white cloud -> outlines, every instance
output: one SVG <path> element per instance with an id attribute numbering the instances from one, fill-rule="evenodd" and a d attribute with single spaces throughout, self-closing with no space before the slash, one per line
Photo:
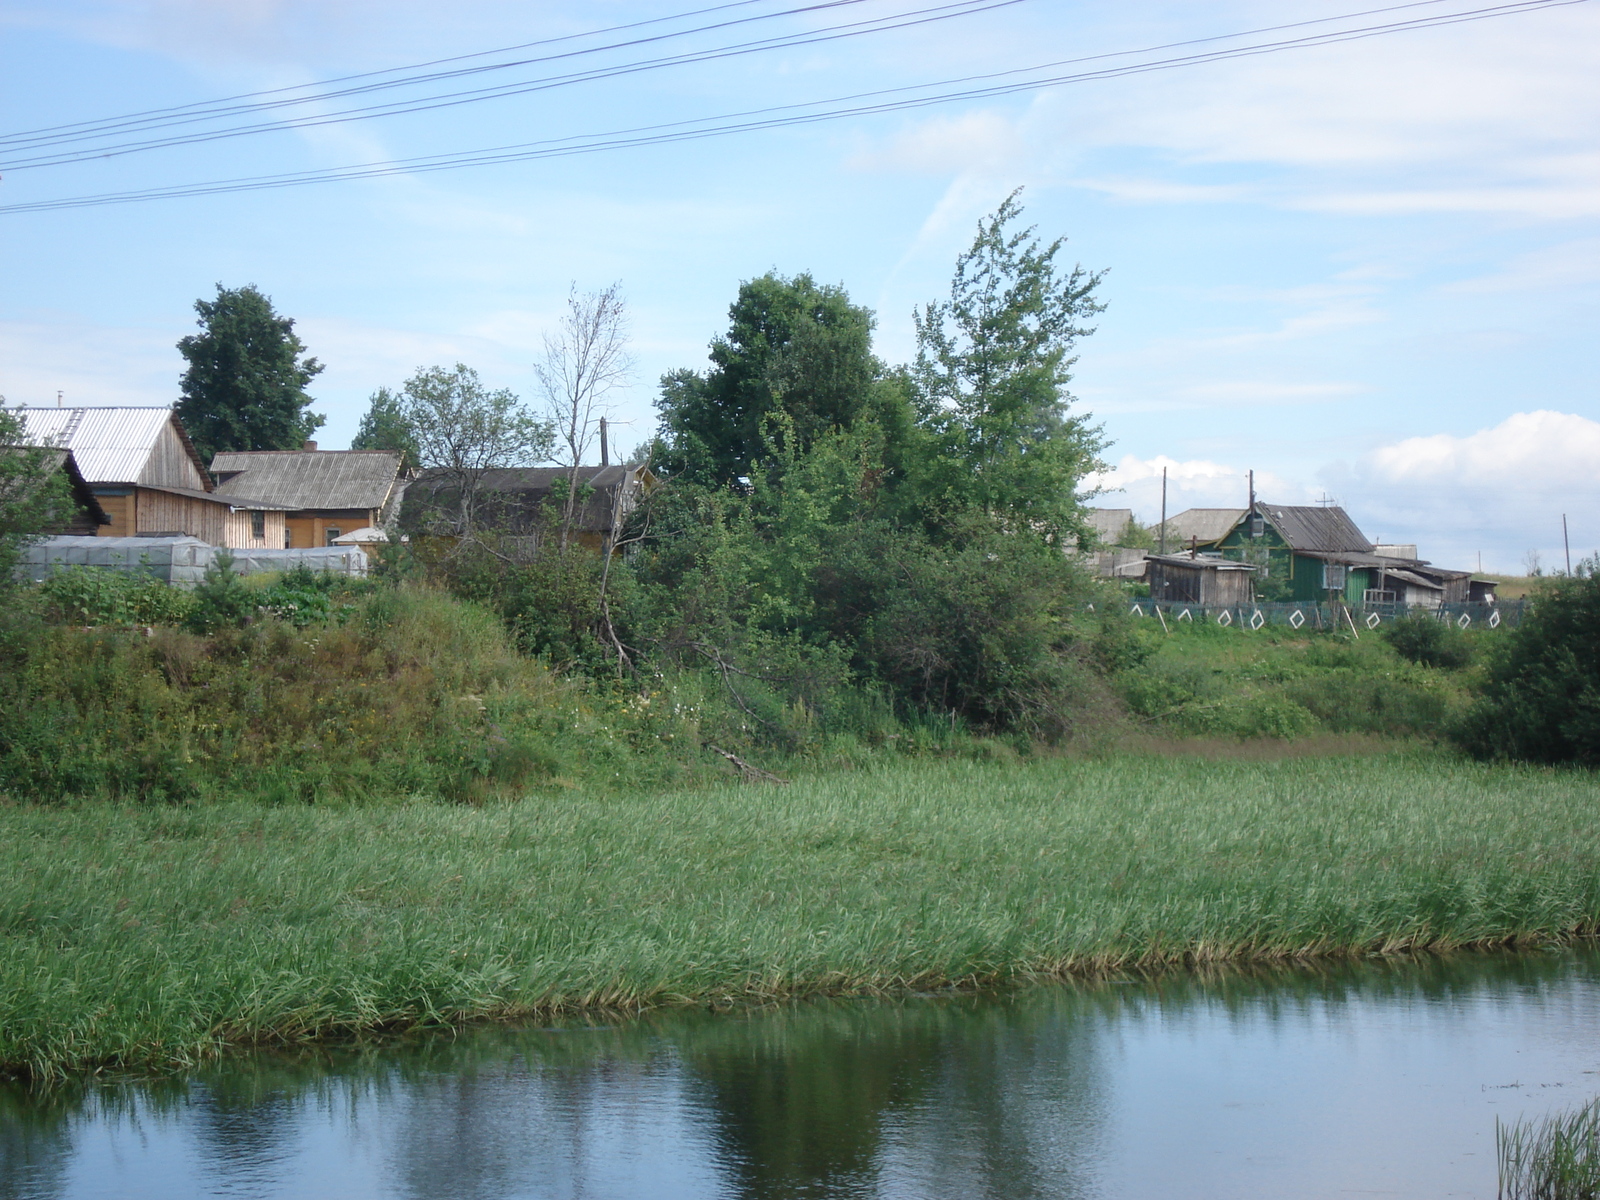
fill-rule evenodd
<path id="1" fill-rule="evenodd" d="M 855 152 L 846 165 L 858 170 L 887 170 L 942 175 L 974 171 L 994 172 L 1008 168 L 1022 157 L 1024 149 L 1015 120 L 994 111 L 977 110 L 954 116 L 939 116 L 910 125 L 882 146 L 869 146 Z"/>
<path id="2" fill-rule="evenodd" d="M 1090 502 L 1100 507 L 1131 507 L 1143 524 L 1160 520 L 1163 468 L 1167 477 L 1167 511 L 1170 516 L 1192 507 L 1246 507 L 1250 486 L 1246 469 L 1202 459 L 1181 461 L 1165 456 L 1142 459 L 1132 454 L 1123 456 L 1110 469 L 1087 480 L 1088 487 L 1103 489 L 1103 494 Z M 1313 497 L 1302 487 L 1271 471 L 1257 471 L 1255 482 L 1258 496 L 1280 503 L 1305 503 Z"/>
<path id="3" fill-rule="evenodd" d="M 1467 294 L 1540 291 L 1586 286 L 1600 283 L 1600 237 L 1590 237 L 1545 247 L 1513 258 L 1500 271 L 1447 286 L 1443 291 Z"/>
<path id="4" fill-rule="evenodd" d="M 1578 414 L 1541 410 L 1513 414 L 1497 425 L 1463 436 L 1441 434 L 1411 438 L 1376 448 L 1354 464 L 1333 466 L 1324 474 L 1351 502 L 1347 505 L 1365 530 L 1379 529 L 1387 538 L 1421 544 L 1423 556 L 1448 564 L 1475 565 L 1477 551 L 1484 552 L 1486 569 L 1517 570 L 1527 549 L 1538 549 L 1549 564 L 1562 555 L 1561 520 L 1566 513 L 1575 560 L 1600 548 L 1600 423 Z"/>
<path id="5" fill-rule="evenodd" d="M 184 365 L 175 347 L 176 338 L 168 332 L 136 328 L 105 327 L 69 316 L 41 319 L 0 321 L 0 393 L 8 405 L 55 405 L 58 391 L 67 405 L 172 404 L 178 397 L 178 380 Z"/>

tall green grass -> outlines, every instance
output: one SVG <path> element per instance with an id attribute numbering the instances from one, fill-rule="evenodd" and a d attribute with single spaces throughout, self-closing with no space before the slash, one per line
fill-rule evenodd
<path id="1" fill-rule="evenodd" d="M 586 1007 L 628 1008 L 993 982 L 1122 966 L 1260 960 L 1558 940 L 1600 928 L 1600 790 L 1591 774 L 1480 766 L 1420 755 L 1237 762 L 1135 757 L 1000 764 L 919 761 L 800 780 L 788 788 L 724 786 L 672 792 L 570 790 L 475 808 L 418 803 L 369 808 L 261 805 L 0 807 L 0 1065 L 38 1078 L 89 1065 L 143 1068 L 196 1063 L 232 1044 L 284 1042 Z"/>
<path id="2" fill-rule="evenodd" d="M 1500 1200 L 1596 1200 L 1600 1195 L 1600 1100 L 1594 1100 L 1574 1111 L 1504 1125 L 1497 1120 L 1496 1131 Z"/>

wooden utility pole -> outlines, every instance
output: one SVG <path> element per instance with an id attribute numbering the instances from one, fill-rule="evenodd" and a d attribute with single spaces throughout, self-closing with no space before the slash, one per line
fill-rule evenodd
<path id="1" fill-rule="evenodd" d="M 1159 552 L 1163 556 L 1166 552 L 1167 494 L 1167 485 L 1168 469 L 1164 465 L 1162 474 L 1161 515 L 1159 538 Z"/>

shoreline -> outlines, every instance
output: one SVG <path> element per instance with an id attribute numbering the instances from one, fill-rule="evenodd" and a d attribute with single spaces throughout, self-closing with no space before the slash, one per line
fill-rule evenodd
<path id="1" fill-rule="evenodd" d="M 1124 755 L 997 764 L 909 761 L 844 775 L 801 777 L 788 789 L 728 786 L 633 797 L 567 795 L 471 809 L 431 804 L 332 809 L 222 805 L 184 809 L 0 808 L 5 961 L 0 964 L 0 1072 L 44 1084 L 84 1072 L 159 1073 L 184 1069 L 237 1050 L 599 1012 L 629 1016 L 672 1005 L 727 1008 L 805 998 L 967 990 L 1131 971 L 1203 970 L 1577 943 L 1600 933 L 1600 832 L 1589 817 L 1600 791 L 1593 774 L 1495 767 L 1406 752 L 1389 756 L 1216 760 Z"/>

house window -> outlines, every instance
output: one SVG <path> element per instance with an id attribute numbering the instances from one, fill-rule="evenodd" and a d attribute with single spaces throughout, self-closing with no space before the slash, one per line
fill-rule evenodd
<path id="1" fill-rule="evenodd" d="M 1322 570 L 1324 590 L 1343 590 L 1346 582 L 1346 567 L 1342 564 L 1324 563 Z"/>
<path id="2" fill-rule="evenodd" d="M 334 545 L 336 539 L 341 536 L 342 530 L 338 527 L 327 527 L 325 531 L 325 543 L 328 547 Z"/>
<path id="3" fill-rule="evenodd" d="M 252 538 L 257 541 L 265 541 L 265 511 L 254 510 L 250 512 L 251 522 Z"/>

